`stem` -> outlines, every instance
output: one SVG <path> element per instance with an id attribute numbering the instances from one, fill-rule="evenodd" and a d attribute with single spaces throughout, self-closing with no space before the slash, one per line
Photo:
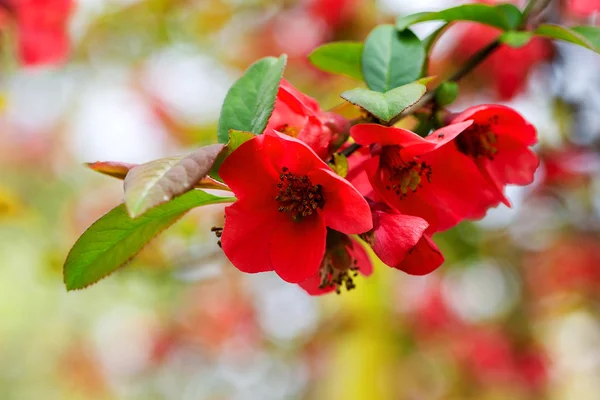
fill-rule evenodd
<path id="1" fill-rule="evenodd" d="M 352 154 L 359 149 L 360 149 L 361 145 L 357 143 L 354 143 L 352 144 L 340 152 L 340 154 L 345 155 L 343 156 L 348 157 Z"/>
<path id="2" fill-rule="evenodd" d="M 521 27 L 525 27 L 529 18 L 529 17 L 533 10 L 535 6 L 537 0 L 529 0 L 522 14 Z"/>
<path id="3" fill-rule="evenodd" d="M 550 4 L 553 0 L 529 0 L 529 1 L 524 10 L 522 14 L 522 20 L 520 25 L 520 29 L 525 29 L 530 22 L 541 14 Z"/>

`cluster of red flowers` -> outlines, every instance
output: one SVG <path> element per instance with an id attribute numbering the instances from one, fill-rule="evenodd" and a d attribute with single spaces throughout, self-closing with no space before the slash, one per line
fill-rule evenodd
<path id="1" fill-rule="evenodd" d="M 67 25 L 73 4 L 72 0 L 0 0 L 0 29 L 6 29 L 14 23 L 16 27 L 16 34 L 18 41 L 18 55 L 21 62 L 25 65 L 35 65 L 59 62 L 66 58 L 69 48 L 69 42 L 67 30 Z"/>
<path id="2" fill-rule="evenodd" d="M 354 288 L 354 276 L 371 274 L 372 267 L 364 248 L 352 235 L 359 235 L 385 264 L 413 275 L 428 274 L 439 267 L 445 259 L 431 238 L 434 233 L 451 228 L 463 220 L 481 218 L 489 208 L 502 203 L 510 205 L 502 191 L 507 184 L 530 184 L 539 161 L 530 148 L 536 141 L 536 129 L 515 111 L 505 106 L 485 105 L 470 108 L 449 118 L 449 124 L 424 138 L 408 130 L 369 123 L 352 125 L 348 134 L 363 148 L 349 156 L 349 170 L 345 179 L 335 174 L 325 161 L 346 141 L 349 122 L 338 116 L 321 111 L 316 101 L 299 92 L 284 80 L 279 90 L 275 109 L 265 132 L 241 145 L 221 166 L 220 175 L 237 197 L 238 201 L 225 209 L 225 223 L 221 239 L 224 253 L 239 270 L 249 273 L 274 271 L 285 281 L 299 284 L 312 295 Z"/>

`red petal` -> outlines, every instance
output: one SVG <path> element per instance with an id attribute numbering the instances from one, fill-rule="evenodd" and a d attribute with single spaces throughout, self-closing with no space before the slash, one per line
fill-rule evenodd
<path id="1" fill-rule="evenodd" d="M 481 218 L 490 207 L 495 207 L 502 200 L 496 192 L 492 190 L 470 158 L 457 151 L 451 147 L 447 146 L 425 155 L 422 159 L 432 167 L 431 184 L 429 185 L 430 193 L 428 199 L 430 204 L 437 204 L 438 220 L 435 231 L 445 230 L 455 225 L 465 218 Z"/>
<path id="2" fill-rule="evenodd" d="M 327 226 L 340 232 L 348 234 L 357 234 L 369 231 L 372 227 L 372 221 L 368 204 L 364 198 L 349 182 L 335 174 L 331 170 L 319 169 L 315 169 L 308 175 L 313 184 L 321 184 L 323 192 L 323 197 L 325 201 L 322 212 Z"/>
<path id="3" fill-rule="evenodd" d="M 373 271 L 373 266 L 369 256 L 362 244 L 355 240 L 351 240 L 351 246 L 346 246 L 346 249 L 353 260 L 356 260 L 356 264 L 359 269 L 360 273 L 365 276 L 370 276 Z"/>
<path id="4" fill-rule="evenodd" d="M 530 124 L 516 111 L 510 107 L 499 105 L 479 105 L 481 106 L 471 107 L 461 113 L 453 119 L 453 123 L 460 122 L 471 119 L 480 124 L 490 124 L 492 131 L 500 135 L 506 135 L 511 136 L 526 145 L 532 145 L 537 142 L 536 131 L 534 127 Z"/>
<path id="5" fill-rule="evenodd" d="M 277 212 L 275 208 L 271 211 L 267 208 L 263 210 L 257 209 L 251 204 L 247 204 L 242 201 L 237 201 L 232 205 L 225 208 L 225 223 L 221 240 L 221 245 L 225 254 L 235 267 L 245 273 L 255 273 L 273 270 L 269 256 L 269 243 L 268 239 L 274 227 L 277 216 Z"/>
<path id="6" fill-rule="evenodd" d="M 303 281 L 318 272 L 322 260 L 325 253 L 326 229 L 324 219 L 318 215 L 306 218 L 299 222 L 295 222 L 286 214 L 282 214 L 271 233 L 268 252 L 274 271 L 284 280 L 291 283 L 298 283 Z"/>
<path id="7" fill-rule="evenodd" d="M 280 100 L 284 102 L 294 111 L 299 114 L 309 115 L 313 115 L 321 111 L 318 102 L 314 99 L 302 93 L 293 86 L 286 80 L 282 78 L 277 97 Z"/>
<path id="8" fill-rule="evenodd" d="M 385 185 L 382 180 L 379 168 L 379 157 L 374 157 L 365 164 L 365 170 L 375 191 L 388 205 L 404 214 L 417 216 L 426 220 L 429 224 L 429 232 L 435 232 L 441 226 L 445 227 L 460 219 L 459 217 L 451 213 L 452 210 L 446 210 L 445 205 L 438 200 L 434 192 L 431 191 L 431 185 L 426 183 L 414 193 L 410 193 L 402 199 L 392 191 L 387 190 Z M 448 216 L 446 211 L 451 212 Z"/>
<path id="9" fill-rule="evenodd" d="M 433 132 L 424 139 L 424 143 L 411 146 L 407 148 L 403 148 L 400 153 L 403 159 L 411 159 L 414 157 L 422 155 L 437 149 L 450 142 L 466 129 L 474 123 L 471 120 L 463 122 L 457 123 L 446 126 Z"/>
<path id="10" fill-rule="evenodd" d="M 482 172 L 489 174 L 492 180 L 498 184 L 501 189 L 507 184 L 527 185 L 533 182 L 535 172 L 539 164 L 539 159 L 536 154 L 523 144 L 506 137 L 498 137 L 497 147 L 498 151 L 495 155 L 493 160 L 483 159 L 478 162 L 481 167 Z"/>
<path id="11" fill-rule="evenodd" d="M 423 275 L 431 273 L 443 264 L 444 258 L 439 249 L 429 236 L 424 235 L 414 248 L 400 264 L 395 267 L 411 275 Z"/>
<path id="12" fill-rule="evenodd" d="M 405 147 L 416 145 L 426 146 L 433 149 L 434 145 L 426 141 L 414 132 L 404 129 L 392 127 L 387 127 L 376 124 L 360 124 L 353 126 L 350 130 L 350 134 L 357 143 L 363 145 L 368 145 L 378 143 L 383 146 L 388 145 L 401 145 Z"/>
<path id="13" fill-rule="evenodd" d="M 277 149 L 271 146 L 267 149 L 265 135 L 260 135 L 244 143 L 237 149 L 224 161 L 219 170 L 219 174 L 223 180 L 231 189 L 240 200 L 247 200 L 256 203 L 265 202 L 271 199 L 273 203 L 273 209 L 277 209 L 275 199 L 277 192 L 276 184 L 279 180 L 279 171 L 275 169 L 274 162 L 277 158 L 281 158 L 281 149 Z"/>
<path id="14" fill-rule="evenodd" d="M 309 295 L 314 296 L 326 294 L 331 292 L 335 290 L 334 286 L 328 286 L 324 288 L 320 288 L 321 280 L 320 275 L 321 274 L 317 273 L 312 276 L 306 280 L 299 283 L 298 285 L 308 293 Z"/>
<path id="15" fill-rule="evenodd" d="M 332 138 L 332 131 L 327 127 L 316 117 L 308 117 L 305 125 L 295 138 L 309 146 L 316 154 L 321 159 L 325 159 L 329 157 L 329 149 Z"/>
<path id="16" fill-rule="evenodd" d="M 371 157 L 369 149 L 362 148 L 355 152 L 352 156 L 348 157 L 349 169 L 346 178 L 364 197 L 370 197 L 373 193 L 373 188 L 364 169 L 364 163 L 368 161 Z"/>
<path id="17" fill-rule="evenodd" d="M 417 244 L 424 234 L 429 224 L 422 218 L 400 214 L 393 214 L 377 210 L 373 211 L 375 241 L 372 247 L 377 256 L 387 265 L 391 267 L 395 267 L 401 263 L 407 255 Z"/>
<path id="18" fill-rule="evenodd" d="M 275 107 L 265 130 L 269 130 L 273 129 L 278 130 L 286 126 L 299 128 L 300 129 L 304 126 L 308 117 L 304 114 L 300 114 L 295 111 L 287 104 L 279 99 L 276 99 Z"/>
<path id="19" fill-rule="evenodd" d="M 287 167 L 291 173 L 298 175 L 305 175 L 310 171 L 314 169 L 329 169 L 326 163 L 322 161 L 316 153 L 302 141 L 287 135 L 274 131 L 266 131 L 262 136 L 266 137 L 266 149 L 268 152 L 272 148 L 274 153 L 278 154 L 278 159 L 273 163 L 280 167 Z"/>

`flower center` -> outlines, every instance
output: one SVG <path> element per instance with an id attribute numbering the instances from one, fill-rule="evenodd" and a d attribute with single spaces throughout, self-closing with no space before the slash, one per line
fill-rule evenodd
<path id="1" fill-rule="evenodd" d="M 318 208 L 322 209 L 324 205 L 324 200 L 321 185 L 313 185 L 308 176 L 298 176 L 290 173 L 288 167 L 283 167 L 280 176 L 281 182 L 276 185 L 279 191 L 275 199 L 279 204 L 278 211 L 290 213 L 293 221 L 299 221 L 315 212 Z"/>
<path id="2" fill-rule="evenodd" d="M 297 137 L 300 131 L 301 131 L 301 127 L 291 126 L 287 124 L 285 124 L 275 129 L 278 131 L 292 137 Z"/>
<path id="3" fill-rule="evenodd" d="M 496 143 L 497 142 L 496 135 L 491 130 L 489 124 L 474 124 L 459 135 L 456 139 L 457 148 L 463 153 L 474 158 L 484 157 L 493 160 L 495 155 L 498 151 Z"/>
<path id="4" fill-rule="evenodd" d="M 392 191 L 402 199 L 405 198 L 409 191 L 416 192 L 417 188 L 422 187 L 422 179 L 426 178 L 429 183 L 431 179 L 432 170 L 430 166 L 424 162 L 419 161 L 416 157 L 409 161 L 405 161 L 401 158 L 400 153 L 401 146 L 395 145 L 392 146 L 383 146 L 381 157 L 381 165 L 388 172 L 387 182 L 384 182 L 388 191 Z"/>
<path id="5" fill-rule="evenodd" d="M 356 286 L 353 280 L 358 274 L 357 260 L 351 260 L 344 266 L 335 265 L 334 258 L 328 251 L 324 257 L 320 267 L 320 283 L 319 288 L 322 289 L 334 288 L 337 294 L 341 294 L 341 289 L 345 287 L 348 290 L 354 289 Z M 346 252 L 346 256 L 349 257 L 349 256 Z"/>

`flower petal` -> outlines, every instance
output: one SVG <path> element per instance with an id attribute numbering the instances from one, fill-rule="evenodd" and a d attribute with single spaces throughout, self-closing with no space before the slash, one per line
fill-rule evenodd
<path id="1" fill-rule="evenodd" d="M 268 254 L 274 271 L 284 280 L 291 283 L 298 283 L 304 281 L 318 272 L 322 260 L 325 253 L 326 235 L 326 226 L 323 218 L 318 215 L 306 218 L 299 222 L 295 222 L 285 214 L 281 214 L 283 218 L 279 218 L 270 235 Z"/>
<path id="2" fill-rule="evenodd" d="M 316 273 L 307 279 L 297 284 L 311 296 L 316 296 L 326 294 L 331 292 L 335 290 L 335 286 L 327 286 L 324 288 L 320 288 L 321 280 L 320 274 Z"/>
<path id="3" fill-rule="evenodd" d="M 394 267 L 411 275 L 425 275 L 432 272 L 442 265 L 444 258 L 442 254 L 436 245 L 429 236 L 424 235 L 413 249 L 400 264 Z"/>
<path id="4" fill-rule="evenodd" d="M 452 147 L 446 146 L 424 156 L 421 158 L 432 167 L 431 182 L 426 188 L 430 189 L 432 194 L 428 194 L 428 200 L 437 199 L 438 211 L 438 223 L 435 231 L 440 231 L 448 229 L 466 218 L 473 219 L 482 218 L 489 208 L 497 206 L 502 199 L 497 192 L 493 191 L 470 158 L 456 151 Z"/>
<path id="5" fill-rule="evenodd" d="M 493 160 L 486 159 L 478 160 L 478 163 L 481 167 L 482 172 L 489 174 L 492 180 L 498 184 L 501 189 L 507 184 L 527 185 L 533 182 L 535 172 L 539 164 L 539 159 L 536 154 L 525 145 L 510 138 L 506 137 L 498 137 L 497 147 L 498 151 L 495 155 Z"/>
<path id="6" fill-rule="evenodd" d="M 400 155 L 401 153 L 402 158 L 407 159 L 422 155 L 437 149 L 450 142 L 458 136 L 462 132 L 472 125 L 473 121 L 469 120 L 449 125 L 448 125 L 433 132 L 431 134 L 424 138 L 424 143 L 416 144 L 406 148 L 401 149 Z"/>
<path id="7" fill-rule="evenodd" d="M 322 161 L 316 153 L 302 141 L 287 135 L 272 130 L 265 132 L 262 136 L 266 136 L 267 152 L 273 147 L 273 151 L 280 156 L 275 163 L 278 167 L 287 167 L 294 175 L 305 175 L 311 170 L 317 168 L 329 169 L 326 163 Z M 279 148 L 282 150 L 277 150 Z"/>
<path id="8" fill-rule="evenodd" d="M 278 100 L 285 102 L 293 111 L 299 114 L 309 115 L 313 115 L 320 112 L 320 108 L 317 101 L 301 92 L 293 86 L 286 80 L 282 78 L 277 96 Z"/>
<path id="9" fill-rule="evenodd" d="M 460 122 L 471 119 L 478 124 L 489 124 L 493 132 L 504 135 L 510 135 L 524 144 L 529 145 L 534 145 L 537 141 L 535 128 L 530 124 L 516 111 L 509 107 L 501 105 L 480 105 L 475 107 L 471 107 L 459 114 L 453 119 L 453 123 Z"/>
<path id="10" fill-rule="evenodd" d="M 325 223 L 328 227 L 347 234 L 357 234 L 369 231 L 372 227 L 372 221 L 368 204 L 362 195 L 349 182 L 327 169 L 315 169 L 308 174 L 313 184 L 320 184 L 322 187 L 324 202 L 324 207 L 321 213 L 325 219 Z"/>
<path id="11" fill-rule="evenodd" d="M 395 267 L 401 263 L 412 249 L 416 246 L 423 236 L 429 224 L 423 219 L 418 217 L 394 213 L 393 214 L 378 210 L 373 210 L 374 228 L 374 242 L 372 246 L 374 252 L 385 264 L 391 267 Z"/>
<path id="12" fill-rule="evenodd" d="M 273 201 L 273 207 L 277 208 L 274 199 L 277 193 L 276 183 L 279 181 L 279 172 L 275 169 L 273 161 L 281 157 L 280 150 L 271 149 L 268 152 L 265 146 L 265 140 L 267 139 L 264 135 L 260 135 L 244 143 L 239 147 L 228 157 L 225 160 L 219 169 L 219 174 L 223 180 L 231 189 L 239 200 L 247 200 L 259 203 L 266 201 L 266 197 L 271 197 Z"/>
<path id="13" fill-rule="evenodd" d="M 361 148 L 348 158 L 349 168 L 346 178 L 364 197 L 371 197 L 373 194 L 373 188 L 364 169 L 364 163 L 368 161 L 371 157 L 369 149 Z"/>
<path id="14" fill-rule="evenodd" d="M 426 141 L 414 132 L 404 129 L 393 127 L 387 127 L 376 124 L 361 124 L 353 126 L 350 130 L 350 135 L 358 144 L 367 145 L 377 143 L 383 146 L 388 145 L 402 145 L 403 147 L 407 147 L 415 145 L 427 146 L 429 148 L 435 147 L 434 145 Z"/>
<path id="15" fill-rule="evenodd" d="M 351 239 L 351 245 L 345 247 L 351 258 L 356 261 L 356 265 L 359 269 L 360 273 L 364 276 L 370 276 L 373 271 L 373 266 L 369 256 L 362 244 L 355 240 Z"/>
<path id="16" fill-rule="evenodd" d="M 267 207 L 264 211 L 258 210 L 250 204 L 239 200 L 232 205 L 225 208 L 225 222 L 221 242 L 222 249 L 227 257 L 237 269 L 243 272 L 250 273 L 255 273 L 273 270 L 269 256 L 269 244 L 268 239 L 274 227 L 274 222 L 277 217 L 277 212 L 274 207 L 271 213 Z"/>

